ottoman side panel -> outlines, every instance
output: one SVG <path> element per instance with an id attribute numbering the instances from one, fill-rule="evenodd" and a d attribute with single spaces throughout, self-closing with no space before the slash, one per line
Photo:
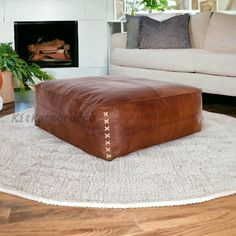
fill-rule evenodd
<path id="1" fill-rule="evenodd" d="M 109 115 L 110 119 L 110 131 L 112 150 L 112 155 L 113 157 L 125 155 L 134 151 L 158 144 L 175 139 L 197 132 L 201 130 L 201 110 L 202 106 L 201 97 L 201 92 L 195 92 L 197 93 L 186 94 L 154 100 L 134 102 L 114 106 Z"/>
<path id="2" fill-rule="evenodd" d="M 104 142 L 104 120 L 101 115 L 97 118 L 96 111 L 85 114 L 81 114 L 79 111 L 79 107 L 70 108 L 63 96 L 58 96 L 58 94 L 50 94 L 50 97 L 48 97 L 48 93 L 44 91 L 37 87 L 36 92 L 35 121 L 35 125 L 39 127 L 65 141 L 91 154 L 102 158 L 106 157 L 105 153 Z M 70 113 L 71 108 L 72 110 Z"/>

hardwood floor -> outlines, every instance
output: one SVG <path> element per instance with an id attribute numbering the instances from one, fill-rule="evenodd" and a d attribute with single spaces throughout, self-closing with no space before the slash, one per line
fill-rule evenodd
<path id="1" fill-rule="evenodd" d="M 58 207 L 41 204 L 35 202 L 22 199 L 21 198 L 2 193 L 0 196 L 0 236 L 26 236 L 30 235 L 35 236 L 63 236 L 67 235 L 96 236 L 135 236 L 139 235 L 146 236 L 170 236 L 174 235 L 179 236 L 185 235 L 190 236 L 200 235 L 219 236 L 236 236 L 236 197 L 230 197 L 222 198 L 205 203 L 178 207 L 166 207 L 160 208 L 119 210 Z"/>
<path id="2" fill-rule="evenodd" d="M 34 93 L 30 90 L 25 90 L 27 91 L 19 92 L 21 91 L 16 91 L 14 96 L 15 98 L 15 103 L 10 103 L 3 106 L 3 110 L 1 111 L 0 112 L 0 117 L 11 114 L 11 113 L 16 112 L 22 111 L 26 109 L 30 108 L 34 106 Z"/>
<path id="3" fill-rule="evenodd" d="M 236 236 L 236 195 L 218 199 L 203 203 L 185 206 L 172 207 L 134 209 L 123 210 L 121 209 L 97 209 L 79 208 L 59 207 L 42 204 L 24 199 L 4 193 L 0 193 L 0 236 L 65 236 L 69 235 L 94 236 L 156 236 L 173 236 L 171 235 L 181 236 L 185 235 L 190 236 L 202 235 L 215 236 Z M 220 97 L 215 97 L 211 95 L 204 95 L 204 109 L 211 111 L 227 114 L 236 117 L 236 102 L 234 98 Z M 33 106 L 33 97 L 30 91 L 23 95 L 16 94 L 16 110 L 21 110 Z"/>

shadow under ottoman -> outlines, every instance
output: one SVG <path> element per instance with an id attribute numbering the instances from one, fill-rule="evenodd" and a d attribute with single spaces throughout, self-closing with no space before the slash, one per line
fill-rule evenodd
<path id="1" fill-rule="evenodd" d="M 50 81 L 36 85 L 36 99 L 35 124 L 39 127 L 53 134 L 63 140 L 93 155 L 110 161 L 116 157 L 123 156 L 134 151 L 191 134 L 201 130 L 201 110 L 202 106 L 201 97 L 201 90 L 192 87 L 144 79 L 119 78 L 106 76 L 107 77 L 87 77 L 75 79 L 70 79 Z"/>

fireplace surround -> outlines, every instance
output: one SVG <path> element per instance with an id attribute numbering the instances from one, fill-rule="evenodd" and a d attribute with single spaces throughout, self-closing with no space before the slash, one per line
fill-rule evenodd
<path id="1" fill-rule="evenodd" d="M 48 67 L 46 68 L 57 67 L 78 67 L 79 63 L 78 54 L 78 21 L 21 21 L 19 22 L 14 22 L 15 44 L 15 48 L 18 53 L 20 57 L 29 63 L 35 63 L 42 67 Z"/>

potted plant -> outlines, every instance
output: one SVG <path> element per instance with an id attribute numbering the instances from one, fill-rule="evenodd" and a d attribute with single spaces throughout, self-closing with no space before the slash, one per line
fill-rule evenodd
<path id="1" fill-rule="evenodd" d="M 136 13 L 140 10 L 148 10 L 149 14 L 150 12 L 151 14 L 152 10 L 160 11 L 164 11 L 168 9 L 169 9 L 168 4 L 168 0 L 126 0 L 127 8 L 130 12 L 131 15 L 136 15 Z"/>
<path id="2" fill-rule="evenodd" d="M 9 78 L 9 71 L 13 77 L 18 83 L 21 89 L 25 89 L 25 87 L 34 85 L 35 83 L 35 78 L 41 81 L 51 80 L 55 78 L 54 77 L 48 73 L 44 71 L 42 71 L 40 67 L 36 64 L 33 63 L 29 65 L 27 62 L 20 58 L 16 51 L 12 48 L 11 43 L 0 43 L 0 68 L 1 74 L 7 74 Z M 3 87 L 4 85 L 4 80 L 3 82 Z M 0 76 L 4 77 L 4 75 Z"/>
<path id="3" fill-rule="evenodd" d="M 144 9 L 147 9 L 149 12 L 150 13 L 153 11 L 151 10 L 164 11 L 168 9 L 168 0 L 141 0 L 141 4 L 145 5 L 144 6 Z"/>

